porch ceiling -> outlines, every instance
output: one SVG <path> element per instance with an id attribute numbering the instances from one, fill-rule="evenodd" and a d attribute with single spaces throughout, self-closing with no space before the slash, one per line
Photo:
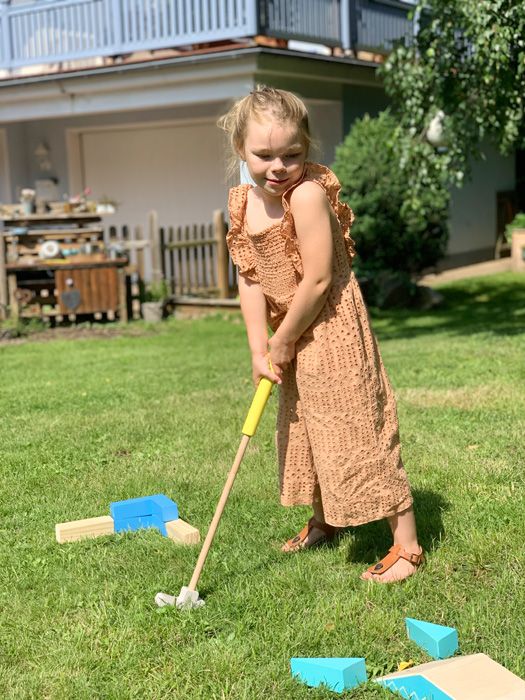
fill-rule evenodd
<path id="1" fill-rule="evenodd" d="M 379 87 L 375 64 L 343 58 L 328 57 L 263 47 L 247 47 L 220 52 L 180 57 L 138 64 L 114 66 L 67 73 L 0 81 L 0 123 L 49 119 L 61 117 L 158 108 L 176 105 L 205 103 L 245 95 L 255 82 L 268 81 L 302 91 L 305 97 L 317 97 L 316 85 L 322 86 L 322 95 L 328 99 L 338 97 L 338 85 L 355 84 Z"/>

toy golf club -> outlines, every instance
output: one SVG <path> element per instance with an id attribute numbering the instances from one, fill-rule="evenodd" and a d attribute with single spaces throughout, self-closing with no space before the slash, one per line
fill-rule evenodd
<path id="1" fill-rule="evenodd" d="M 200 597 L 196 588 L 225 506 L 242 460 L 250 439 L 255 433 L 273 385 L 269 379 L 263 377 L 260 381 L 242 429 L 242 438 L 233 464 L 229 473 L 214 515 L 197 561 L 192 577 L 188 586 L 183 586 L 177 597 L 159 591 L 155 597 L 155 601 L 158 606 L 174 605 L 178 608 L 198 608 L 205 604 Z"/>

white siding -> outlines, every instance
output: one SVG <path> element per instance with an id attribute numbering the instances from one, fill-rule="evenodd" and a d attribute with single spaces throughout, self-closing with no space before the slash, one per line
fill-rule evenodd
<path id="1" fill-rule="evenodd" d="M 463 187 L 452 192 L 452 199 L 449 224 L 450 230 L 450 239 L 447 253 L 451 255 L 494 247 L 496 240 L 496 191 L 511 190 L 515 187 L 514 156 L 503 157 L 492 147 L 486 146 L 484 150 L 487 159 L 473 164 L 471 181 L 465 183 Z"/>

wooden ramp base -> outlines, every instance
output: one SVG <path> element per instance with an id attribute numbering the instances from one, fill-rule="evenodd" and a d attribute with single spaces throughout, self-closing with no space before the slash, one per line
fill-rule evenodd
<path id="1" fill-rule="evenodd" d="M 194 544 L 198 544 L 200 540 L 200 535 L 198 530 L 181 519 L 170 521 L 165 523 L 166 526 L 167 536 L 175 542 L 181 544 L 191 545 Z"/>
<path id="2" fill-rule="evenodd" d="M 384 676 L 376 681 L 397 695 L 412 700 L 424 700 L 431 697 L 435 700 L 525 700 L 525 682 L 483 653 L 436 661 L 410 668 L 404 671 Z"/>
<path id="3" fill-rule="evenodd" d="M 112 516 L 102 516 L 98 517 L 56 524 L 55 529 L 56 539 L 58 543 L 62 543 L 75 541 L 86 538 L 94 538 L 100 536 L 114 533 L 114 522 Z"/>
<path id="4" fill-rule="evenodd" d="M 112 534 L 116 532 L 114 519 L 110 516 L 103 516 L 99 517 L 61 523 L 55 525 L 55 532 L 57 543 L 66 543 L 88 538 L 94 538 L 105 535 Z M 199 543 L 200 539 L 199 530 L 179 518 L 165 523 L 167 537 L 178 544 L 191 545 Z"/>

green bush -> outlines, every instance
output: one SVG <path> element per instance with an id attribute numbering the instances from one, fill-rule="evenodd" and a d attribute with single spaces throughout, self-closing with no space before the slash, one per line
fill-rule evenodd
<path id="1" fill-rule="evenodd" d="M 505 231 L 505 235 L 506 239 L 509 244 L 512 242 L 512 234 L 514 229 L 518 228 L 525 229 L 525 213 L 519 212 L 510 223 L 506 226 Z"/>
<path id="2" fill-rule="evenodd" d="M 342 185 L 341 198 L 348 202 L 357 217 L 351 234 L 355 241 L 358 255 L 355 266 L 358 276 L 372 281 L 372 302 L 378 302 L 381 292 L 378 288 L 380 281 L 398 279 L 406 284 L 408 290 L 414 287 L 413 279 L 425 269 L 433 266 L 444 254 L 448 238 L 447 218 L 449 197 L 448 189 L 433 176 L 432 160 L 438 157 L 427 145 L 419 146 L 412 159 L 401 160 L 400 135 L 396 122 L 389 112 L 385 110 L 376 118 L 365 117 L 356 121 L 344 141 L 337 149 L 333 168 Z M 409 170 L 412 176 L 416 166 L 420 185 L 411 191 L 407 184 Z"/>

